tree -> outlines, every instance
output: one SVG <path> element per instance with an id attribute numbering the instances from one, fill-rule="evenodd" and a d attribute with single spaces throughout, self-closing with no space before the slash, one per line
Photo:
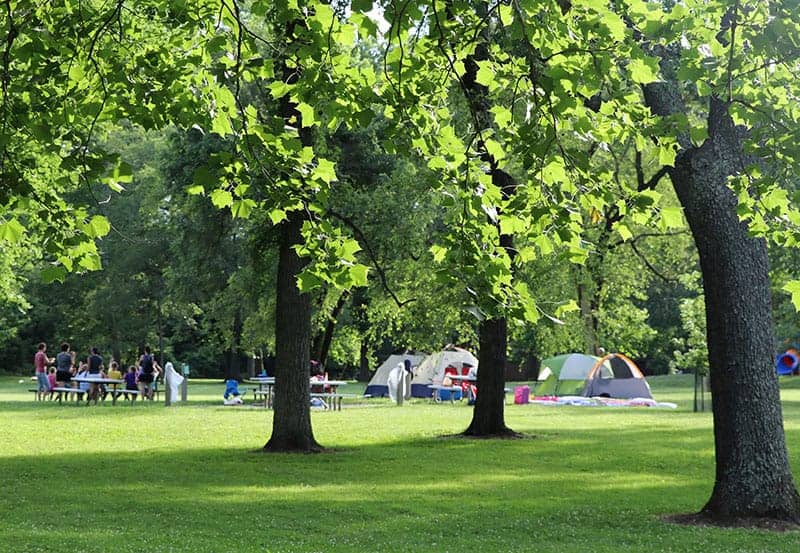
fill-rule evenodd
<path id="1" fill-rule="evenodd" d="M 800 500 L 788 461 L 777 380 L 773 365 L 773 335 L 767 251 L 765 239 L 755 235 L 764 217 L 746 198 L 753 192 L 768 206 L 775 186 L 765 188 L 756 176 L 763 171 L 777 178 L 780 161 L 775 155 L 784 148 L 771 134 L 779 130 L 787 115 L 781 106 L 764 103 L 774 88 L 795 87 L 796 56 L 787 59 L 785 48 L 796 48 L 792 40 L 772 42 L 790 24 L 797 39 L 796 8 L 776 2 L 735 2 L 732 6 L 719 4 L 707 12 L 686 10 L 682 5 L 663 9 L 668 26 L 680 28 L 687 50 L 675 43 L 648 42 L 646 22 L 656 14 L 637 13 L 633 21 L 641 38 L 659 56 L 664 81 L 646 83 L 643 96 L 655 115 L 678 123 L 678 153 L 668 172 L 686 214 L 699 253 L 705 298 L 716 456 L 716 479 L 712 494 L 699 516 L 722 522 L 745 517 L 769 518 L 800 523 Z M 685 123 L 704 107 L 704 113 L 689 133 Z M 703 29 L 700 21 L 718 22 L 721 30 L 710 32 Z M 682 86 L 688 77 L 701 84 L 695 91 Z M 798 154 L 791 149 L 783 152 L 791 160 Z M 762 69 L 773 66 L 780 67 L 771 74 Z M 739 179 L 734 191 L 729 185 L 732 179 Z M 687 17 L 694 18 L 687 30 Z"/>

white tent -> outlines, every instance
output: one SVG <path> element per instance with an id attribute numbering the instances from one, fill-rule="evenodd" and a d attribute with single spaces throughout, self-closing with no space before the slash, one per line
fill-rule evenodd
<path id="1" fill-rule="evenodd" d="M 446 367 L 453 366 L 460 374 L 464 364 L 470 364 L 474 373 L 478 369 L 478 360 L 469 351 L 451 346 L 439 352 L 430 355 L 420 364 L 411 383 L 411 396 L 416 397 L 431 397 L 433 391 L 428 387 L 436 382 L 440 384 L 443 379 Z"/>
<path id="2" fill-rule="evenodd" d="M 390 373 L 398 364 L 402 364 L 406 359 L 410 361 L 412 368 L 418 366 L 427 357 L 423 354 L 417 354 L 406 353 L 402 354 L 394 354 L 389 356 L 378 368 L 375 372 L 366 389 L 363 395 L 369 395 L 373 397 L 383 397 L 389 395 L 388 380 Z"/>

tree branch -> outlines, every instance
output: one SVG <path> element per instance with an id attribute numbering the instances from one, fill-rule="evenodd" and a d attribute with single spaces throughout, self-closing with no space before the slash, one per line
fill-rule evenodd
<path id="1" fill-rule="evenodd" d="M 371 261 L 379 276 L 382 286 L 395 302 L 397 306 L 401 308 L 406 305 L 417 300 L 415 297 L 404 301 L 401 301 L 389 286 L 387 277 L 363 231 L 348 217 L 333 210 L 328 210 L 328 214 L 339 220 L 352 230 L 363 247 Z"/>

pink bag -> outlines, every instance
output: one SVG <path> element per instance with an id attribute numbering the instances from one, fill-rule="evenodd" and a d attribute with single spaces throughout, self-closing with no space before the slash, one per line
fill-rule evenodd
<path id="1" fill-rule="evenodd" d="M 530 387 L 526 385 L 522 386 L 514 387 L 514 404 L 528 404 L 530 395 Z"/>

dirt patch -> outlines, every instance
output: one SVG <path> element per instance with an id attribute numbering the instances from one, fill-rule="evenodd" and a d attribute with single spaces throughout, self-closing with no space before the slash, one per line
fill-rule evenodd
<path id="1" fill-rule="evenodd" d="M 691 514 L 680 514 L 666 515 L 661 517 L 665 522 L 689 526 L 728 528 L 755 529 L 783 533 L 787 532 L 800 531 L 800 525 L 796 522 L 770 518 L 744 517 L 734 517 L 722 519 L 713 519 L 701 513 L 693 513 Z"/>

